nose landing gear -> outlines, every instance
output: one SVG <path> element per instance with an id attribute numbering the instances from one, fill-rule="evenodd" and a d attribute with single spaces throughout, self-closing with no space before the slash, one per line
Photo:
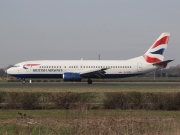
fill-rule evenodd
<path id="1" fill-rule="evenodd" d="M 22 84 L 26 84 L 26 81 L 24 77 L 22 80 Z M 30 78 L 29 83 L 32 83 L 32 80 Z"/>
<path id="2" fill-rule="evenodd" d="M 24 80 L 26 79 L 22 80 L 22 84 L 26 84 L 26 80 Z"/>

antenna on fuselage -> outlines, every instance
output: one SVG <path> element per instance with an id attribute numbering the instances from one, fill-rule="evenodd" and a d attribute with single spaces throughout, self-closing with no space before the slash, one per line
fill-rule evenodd
<path id="1" fill-rule="evenodd" d="M 99 59 L 98 57 L 99 61 L 101 58 L 99 53 Z"/>

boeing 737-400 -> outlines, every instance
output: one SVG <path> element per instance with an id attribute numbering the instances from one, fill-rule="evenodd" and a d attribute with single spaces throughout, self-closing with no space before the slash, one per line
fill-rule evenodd
<path id="1" fill-rule="evenodd" d="M 92 78 L 119 78 L 130 77 L 140 75 L 154 71 L 160 69 L 165 68 L 169 62 L 174 61 L 172 60 L 168 60 L 164 61 L 164 53 L 167 46 L 170 35 L 170 33 L 162 33 L 160 36 L 148 50 L 144 55 L 134 58 L 126 60 L 43 60 L 27 61 L 16 64 L 12 67 L 7 70 L 8 74 L 22 80 L 22 83 L 26 83 L 25 79 L 30 77 L 30 82 L 32 78 L 63 78 L 64 81 L 80 81 L 85 78 L 87 78 L 87 82 L 88 84 L 92 84 Z"/>

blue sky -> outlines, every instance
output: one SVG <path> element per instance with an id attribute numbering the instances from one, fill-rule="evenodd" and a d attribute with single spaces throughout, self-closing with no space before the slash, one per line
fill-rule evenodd
<path id="1" fill-rule="evenodd" d="M 102 59 L 117 59 L 115 60 L 129 59 L 144 54 L 158 37 L 159 37 L 162 32 L 170 32 L 171 34 L 170 40 L 165 55 L 165 59 L 174 59 L 176 60 L 169 65 L 174 66 L 180 63 L 179 55 L 180 53 L 180 40 L 179 36 L 180 22 L 180 7 L 179 9 L 180 1 L 178 0 L 153 0 L 149 1 L 139 0 L 134 1 L 132 0 L 75 0 L 33 0 L 29 1 L 19 0 L 0 0 L 0 67 L 5 67 L 11 64 L 15 64 L 23 61 L 32 60 L 53 59 L 57 60 L 70 59 L 98 59 L 98 55 L 100 54 Z"/>

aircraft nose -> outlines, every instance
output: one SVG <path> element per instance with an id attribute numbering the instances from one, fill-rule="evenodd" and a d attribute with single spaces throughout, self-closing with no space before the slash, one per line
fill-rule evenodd
<path id="1" fill-rule="evenodd" d="M 6 70 L 7 74 L 11 74 L 12 72 L 12 68 L 10 68 Z"/>

